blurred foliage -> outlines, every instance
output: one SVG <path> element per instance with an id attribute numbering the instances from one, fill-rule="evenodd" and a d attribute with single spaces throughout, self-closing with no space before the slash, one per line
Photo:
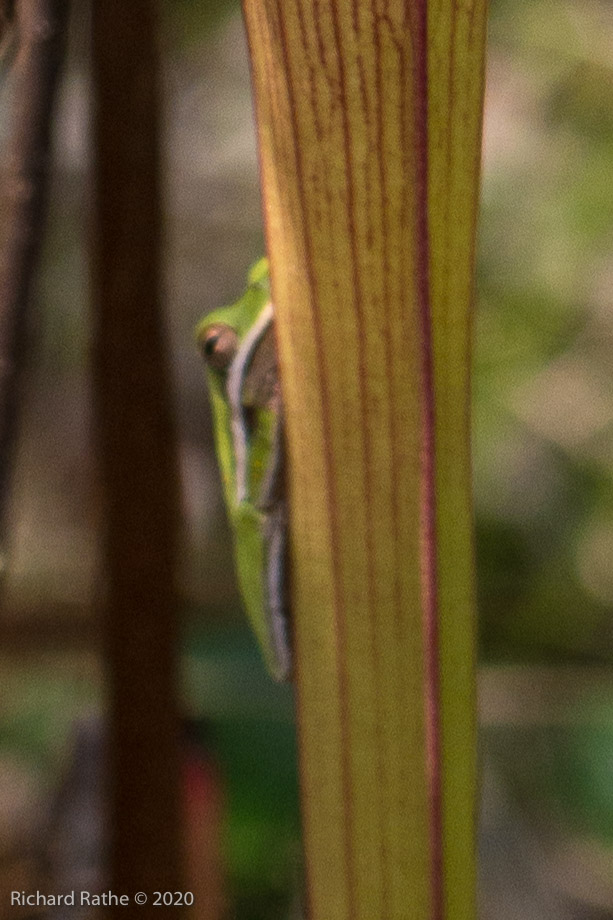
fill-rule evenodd
<path id="1" fill-rule="evenodd" d="M 50 783 L 63 767 L 69 739 L 76 719 L 83 716 L 84 711 L 92 711 L 100 702 L 99 676 L 90 662 L 76 673 L 62 656 L 51 655 L 25 669 L 6 658 L 1 659 L 3 700 L 0 710 L 0 738 L 3 751 L 8 751 L 28 762 L 29 766 L 39 774 L 43 783 Z"/>
<path id="2" fill-rule="evenodd" d="M 533 819 L 551 823 L 554 819 L 565 834 L 581 834 L 599 840 L 608 847 L 613 847 L 613 787 L 611 772 L 613 760 L 613 700 L 600 702 L 601 712 L 584 710 L 576 724 L 554 724 L 499 730 L 489 733 L 489 749 L 496 752 L 496 758 L 519 802 L 530 804 Z"/>
<path id="3" fill-rule="evenodd" d="M 609 305 L 613 280 L 613 60 L 608 53 L 613 33 L 612 6 L 597 0 L 588 3 L 495 0 L 491 12 L 483 202 L 480 242 L 475 378 L 475 475 L 479 588 L 483 651 L 486 657 L 513 660 L 613 660 L 613 580 L 610 561 L 613 548 L 613 380 L 610 374 L 613 318 Z"/>
<path id="4" fill-rule="evenodd" d="M 252 633 L 244 625 L 231 628 L 196 625 L 197 620 L 186 633 L 184 679 L 188 711 L 193 708 L 195 736 L 207 751 L 214 753 L 223 778 L 226 809 L 224 855 L 229 884 L 236 913 L 242 920 L 272 920 L 276 917 L 286 917 L 288 905 L 299 886 L 301 865 L 296 747 L 291 687 L 273 683 L 265 670 Z"/>
<path id="5" fill-rule="evenodd" d="M 185 45 L 194 45 L 203 40 L 209 38 L 212 32 L 240 7 L 240 0 L 185 0 L 164 0 L 163 11 L 165 18 L 172 21 L 173 29 L 176 30 L 179 41 Z"/>

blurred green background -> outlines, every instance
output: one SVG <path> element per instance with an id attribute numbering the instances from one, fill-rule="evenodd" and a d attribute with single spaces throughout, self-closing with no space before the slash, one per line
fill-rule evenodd
<path id="1" fill-rule="evenodd" d="M 613 917 L 613 312 L 613 6 L 606 0 L 493 0 L 491 7 L 475 327 L 474 460 L 481 649 L 483 917 L 516 919 Z M 222 916 L 258 920 L 295 917 L 300 878 L 297 781 L 291 692 L 268 681 L 240 610 L 211 440 L 209 410 L 192 328 L 203 313 L 240 295 L 248 266 L 263 252 L 257 165 L 245 41 L 237 3 L 165 0 L 163 14 L 167 304 L 180 441 L 184 520 L 180 585 L 184 614 L 182 703 L 189 742 L 206 788 L 221 800 Z M 10 888 L 26 888 L 42 871 L 73 885 L 104 879 L 100 758 L 104 737 L 103 661 L 95 608 L 103 585 L 98 556 L 99 498 L 91 439 L 87 241 L 89 226 L 89 85 L 86 5 L 74 2 L 69 56 L 55 126 L 55 163 L 50 217 L 31 333 L 31 351 L 12 509 L 12 540 L 4 582 L 4 639 L 0 653 L 0 917 Z"/>

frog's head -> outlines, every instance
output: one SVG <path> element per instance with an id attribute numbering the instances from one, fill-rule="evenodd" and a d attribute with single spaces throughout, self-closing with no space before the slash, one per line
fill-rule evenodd
<path id="1" fill-rule="evenodd" d="M 268 267 L 267 259 L 263 258 L 253 265 L 248 274 L 248 288 L 240 299 L 233 304 L 213 311 L 203 318 L 196 329 L 196 340 L 208 368 L 218 374 L 227 372 L 243 341 L 250 331 L 270 297 Z"/>
<path id="2" fill-rule="evenodd" d="M 238 351 L 239 345 L 239 337 L 236 329 L 227 323 L 217 322 L 210 323 L 207 316 L 206 324 L 201 324 L 197 332 L 197 343 L 206 364 L 211 371 L 223 373 L 227 372 Z"/>

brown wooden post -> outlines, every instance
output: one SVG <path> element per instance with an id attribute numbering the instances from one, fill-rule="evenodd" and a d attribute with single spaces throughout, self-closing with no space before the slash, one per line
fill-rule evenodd
<path id="1" fill-rule="evenodd" d="M 154 0 L 93 0 L 94 183 L 93 274 L 96 430 L 105 506 L 104 559 L 106 580 L 106 621 L 110 735 L 110 800 L 111 886 L 116 893 L 146 892 L 150 905 L 132 909 L 139 917 L 158 916 L 151 904 L 152 892 L 181 890 L 181 817 L 177 692 L 177 603 L 174 586 L 178 505 L 176 444 L 161 290 L 160 106 L 156 8 Z"/>

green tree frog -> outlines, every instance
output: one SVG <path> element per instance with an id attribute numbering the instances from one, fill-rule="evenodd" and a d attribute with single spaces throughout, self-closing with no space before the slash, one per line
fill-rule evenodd
<path id="1" fill-rule="evenodd" d="M 214 311 L 204 317 L 196 329 L 197 341 L 205 361 L 213 414 L 217 456 L 221 471 L 226 505 L 233 531 L 236 567 L 243 601 L 270 673 L 277 680 L 288 680 L 292 671 L 286 589 L 286 516 L 282 406 L 279 385 L 267 261 L 263 258 L 249 271 L 247 291 L 235 304 Z"/>

